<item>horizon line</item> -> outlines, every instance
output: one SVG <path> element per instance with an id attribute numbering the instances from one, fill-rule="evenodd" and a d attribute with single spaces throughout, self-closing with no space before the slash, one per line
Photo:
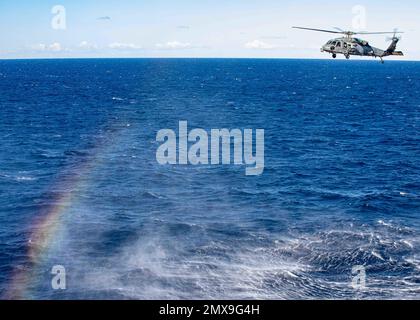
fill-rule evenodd
<path id="1" fill-rule="evenodd" d="M 307 57 L 309 58 L 289 57 L 236 57 L 231 57 L 35 57 L 13 58 L 0 58 L 0 61 L 13 61 L 36 60 L 137 60 L 147 60 L 157 60 L 170 59 L 177 60 L 175 59 L 184 60 L 220 60 L 224 59 L 235 60 L 311 60 L 334 61 L 336 62 L 341 61 L 349 62 L 356 61 L 360 62 L 363 61 L 369 62 L 368 61 L 378 62 L 379 60 L 372 58 L 368 57 L 365 59 L 359 57 L 355 59 L 349 59 L 351 60 L 343 59 L 319 58 Z M 420 60 L 394 59 L 386 59 L 384 63 L 391 62 L 420 62 Z"/>

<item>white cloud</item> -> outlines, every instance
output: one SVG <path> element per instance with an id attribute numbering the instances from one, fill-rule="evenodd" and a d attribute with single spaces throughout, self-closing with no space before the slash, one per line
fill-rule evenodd
<path id="1" fill-rule="evenodd" d="M 136 45 L 132 43 L 120 43 L 116 42 L 114 43 L 110 43 L 108 47 L 112 49 L 121 50 L 133 50 L 142 49 L 142 47 L 138 45 Z"/>
<path id="2" fill-rule="evenodd" d="M 32 46 L 32 49 L 38 51 L 44 51 L 59 52 L 63 50 L 63 49 L 60 43 L 56 42 L 49 45 L 45 44 L 39 44 Z"/>
<path id="3" fill-rule="evenodd" d="M 38 51 L 45 51 L 47 47 L 45 44 L 35 44 L 37 45 L 33 45 L 32 44 L 31 49 Z"/>
<path id="4" fill-rule="evenodd" d="M 177 41 L 172 41 L 162 44 L 156 44 L 156 47 L 160 49 L 174 50 L 179 49 L 187 49 L 192 48 L 191 44 L 189 43 L 184 43 Z"/>
<path id="5" fill-rule="evenodd" d="M 82 41 L 78 46 L 78 48 L 85 50 L 91 50 L 98 49 L 98 46 L 96 44 L 92 44 L 86 41 Z"/>
<path id="6" fill-rule="evenodd" d="M 255 40 L 245 44 L 245 48 L 250 49 L 258 49 L 269 50 L 278 48 L 277 46 L 264 42 L 260 40 Z"/>
<path id="7" fill-rule="evenodd" d="M 62 47 L 60 43 L 56 42 L 57 43 L 54 43 L 49 46 L 49 50 L 56 52 L 62 51 Z"/>

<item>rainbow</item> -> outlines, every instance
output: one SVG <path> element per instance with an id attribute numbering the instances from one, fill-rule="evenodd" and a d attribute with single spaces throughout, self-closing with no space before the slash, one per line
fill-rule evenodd
<path id="1" fill-rule="evenodd" d="M 16 267 L 12 277 L 12 281 L 6 294 L 7 299 L 21 300 L 32 299 L 29 288 L 33 285 L 37 268 L 42 261 L 44 254 L 49 250 L 55 236 L 59 231 L 63 216 L 72 203 L 72 193 L 68 193 L 60 196 L 53 201 L 57 203 L 51 207 L 48 212 L 35 220 L 33 224 L 33 230 L 27 245 L 27 254 L 28 262 L 23 266 Z"/>
<path id="2" fill-rule="evenodd" d="M 117 134 L 123 130 L 121 126 L 116 129 L 115 127 L 105 131 L 111 132 L 109 135 L 99 139 L 92 150 L 90 159 L 81 164 L 78 168 L 71 173 L 70 178 L 65 179 L 61 182 L 55 184 L 54 190 L 64 190 L 53 199 L 53 205 L 43 212 L 39 212 L 31 223 L 31 231 L 26 250 L 26 254 L 27 260 L 24 266 L 17 266 L 13 272 L 9 286 L 4 299 L 11 300 L 30 300 L 34 298 L 30 290 L 35 287 L 37 283 L 37 277 L 40 266 L 44 260 L 46 255 L 52 247 L 56 238 L 60 233 L 61 228 L 63 224 L 63 218 L 80 195 L 80 190 L 87 188 L 89 174 L 101 161 L 101 157 L 115 142 Z"/>

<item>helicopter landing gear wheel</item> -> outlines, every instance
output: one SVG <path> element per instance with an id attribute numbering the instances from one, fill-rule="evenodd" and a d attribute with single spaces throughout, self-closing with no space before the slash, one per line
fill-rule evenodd
<path id="1" fill-rule="evenodd" d="M 336 59 L 337 57 L 338 56 L 334 53 L 332 56 L 333 59 Z"/>
<path id="2" fill-rule="evenodd" d="M 350 55 L 347 55 L 345 56 L 348 61 L 350 59 Z"/>

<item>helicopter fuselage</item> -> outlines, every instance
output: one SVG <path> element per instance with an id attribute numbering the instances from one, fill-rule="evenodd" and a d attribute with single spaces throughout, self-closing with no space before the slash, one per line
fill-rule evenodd
<path id="1" fill-rule="evenodd" d="M 383 58 L 389 56 L 403 56 L 403 52 L 399 51 L 396 51 L 397 45 L 400 39 L 397 35 L 403 33 L 396 29 L 392 32 L 363 32 L 345 31 L 339 28 L 335 28 L 337 31 L 302 27 L 297 27 L 295 26 L 291 28 L 303 30 L 345 35 L 344 37 L 333 39 L 327 42 L 321 49 L 322 52 L 331 53 L 333 58 L 337 58 L 337 54 L 343 54 L 348 59 L 352 56 L 358 56 L 379 57 L 383 63 Z M 354 37 L 354 36 L 359 34 L 368 35 L 389 34 L 393 34 L 391 45 L 385 50 L 373 47 L 367 41 Z"/>
<path id="2" fill-rule="evenodd" d="M 367 41 L 356 38 L 343 37 L 341 38 L 333 39 L 327 42 L 321 49 L 322 53 L 323 52 L 331 53 L 335 59 L 338 54 L 343 54 L 348 60 L 352 55 L 357 56 L 362 56 L 377 57 L 381 58 L 392 55 L 403 55 L 402 52 L 397 51 L 388 49 L 384 50 L 371 46 Z M 394 38 L 395 46 L 400 39 Z"/>

